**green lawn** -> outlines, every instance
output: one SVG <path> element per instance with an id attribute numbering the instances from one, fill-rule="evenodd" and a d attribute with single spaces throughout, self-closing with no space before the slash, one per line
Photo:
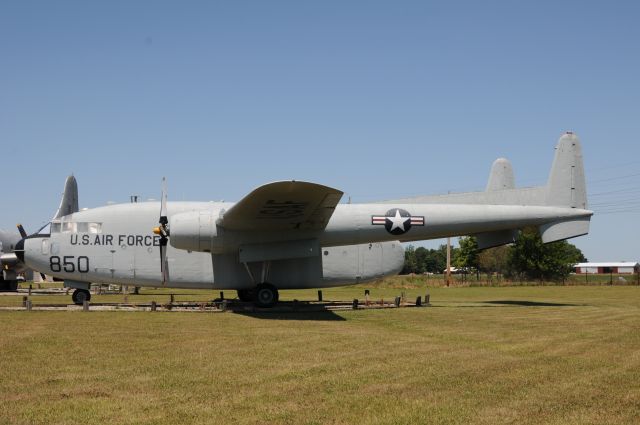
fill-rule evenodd
<path id="1" fill-rule="evenodd" d="M 425 288 L 423 282 L 403 279 L 370 286 L 372 299 L 391 298 L 403 291 L 411 298 L 430 292 L 432 307 L 316 313 L 275 314 L 110 312 L 0 312 L 0 424 L 56 423 L 65 424 L 143 423 L 156 424 L 304 424 L 505 423 L 636 424 L 640 417 L 640 288 L 636 286 L 549 286 Z M 129 295 L 130 302 L 155 300 L 166 303 L 170 292 L 178 294 L 177 300 L 207 300 L 218 296 L 217 291 L 143 290 L 140 296 Z M 364 286 L 324 290 L 324 299 L 363 299 Z M 316 291 L 283 291 L 282 299 L 315 300 Z M 70 296 L 33 296 L 33 302 L 70 302 Z M 1 296 L 0 305 L 20 304 L 21 296 Z M 122 295 L 94 296 L 97 302 L 122 300 Z"/>

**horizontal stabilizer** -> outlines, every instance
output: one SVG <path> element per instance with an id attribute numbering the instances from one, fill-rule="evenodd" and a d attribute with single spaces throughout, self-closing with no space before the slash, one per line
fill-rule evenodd
<path id="1" fill-rule="evenodd" d="M 590 216 L 588 217 L 582 217 L 564 221 L 559 221 L 545 224 L 539 227 L 542 240 L 544 243 L 548 243 L 563 240 L 588 234 L 590 223 Z"/>

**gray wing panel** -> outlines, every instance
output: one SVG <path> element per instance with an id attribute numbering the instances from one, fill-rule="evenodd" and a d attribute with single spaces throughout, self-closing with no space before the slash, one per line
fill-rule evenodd
<path id="1" fill-rule="evenodd" d="M 221 225 L 226 229 L 244 231 L 281 231 L 302 229 L 303 230 L 321 230 L 325 228 L 343 194 L 340 190 L 313 183 L 293 181 L 284 181 L 266 184 L 257 188 L 223 214 Z"/>

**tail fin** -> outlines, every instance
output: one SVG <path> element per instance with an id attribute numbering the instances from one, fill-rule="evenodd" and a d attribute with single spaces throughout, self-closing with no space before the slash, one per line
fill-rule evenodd
<path id="1" fill-rule="evenodd" d="M 60 205 L 56 213 L 52 219 L 56 219 L 79 211 L 78 194 L 77 182 L 74 176 L 72 175 L 67 178 L 65 182 L 65 186 Z"/>
<path id="2" fill-rule="evenodd" d="M 494 161 L 492 166 L 488 182 L 485 190 L 488 192 L 509 189 L 515 189 L 515 181 L 513 169 L 511 162 L 505 158 L 499 158 Z"/>
<path id="3" fill-rule="evenodd" d="M 498 158 L 493 162 L 485 192 L 494 192 L 515 189 L 515 179 L 512 165 L 510 161 L 505 158 Z M 507 244 L 514 242 L 518 232 L 517 230 L 510 229 L 497 231 L 487 232 L 476 234 L 477 245 L 479 249 L 485 249 Z"/>
<path id="4" fill-rule="evenodd" d="M 582 209 L 587 209 L 587 204 L 586 187 L 581 145 L 577 136 L 571 132 L 568 132 L 559 138 L 554 160 L 546 188 L 545 201 L 545 205 L 552 206 L 568 207 Z"/>
<path id="5" fill-rule="evenodd" d="M 559 139 L 553 164 L 545 191 L 545 204 L 549 206 L 567 207 L 585 210 L 587 209 L 587 199 L 585 178 L 581 145 L 577 136 L 571 132 L 567 132 Z M 542 239 L 546 243 L 570 238 L 583 235 L 588 233 L 591 215 L 576 218 L 567 219 L 545 224 L 539 227 Z"/>

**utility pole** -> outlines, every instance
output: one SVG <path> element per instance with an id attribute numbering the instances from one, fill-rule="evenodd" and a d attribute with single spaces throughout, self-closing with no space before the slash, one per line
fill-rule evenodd
<path id="1" fill-rule="evenodd" d="M 450 237 L 448 237 L 447 240 L 446 263 L 447 261 L 446 276 L 446 286 L 448 287 L 450 286 L 451 276 L 451 246 Z"/>
<path id="2" fill-rule="evenodd" d="M 451 244 L 450 237 L 448 237 L 447 240 L 446 262 L 446 286 L 448 287 L 450 286 L 451 278 Z M 450 194 L 450 191 L 448 191 L 448 194 Z"/>

